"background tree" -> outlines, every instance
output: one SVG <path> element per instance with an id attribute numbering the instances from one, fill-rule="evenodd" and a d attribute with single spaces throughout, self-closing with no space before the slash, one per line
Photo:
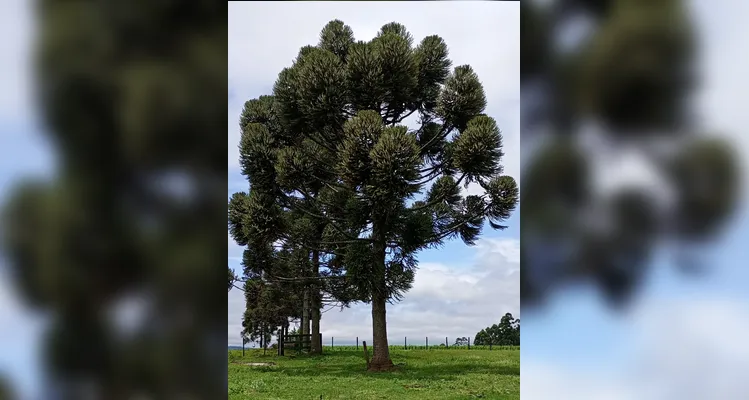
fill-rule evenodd
<path id="1" fill-rule="evenodd" d="M 251 226 L 265 242 L 288 239 L 311 251 L 314 266 L 325 264 L 330 274 L 342 276 L 352 298 L 369 302 L 372 306 L 373 348 L 372 371 L 392 368 L 388 347 L 386 320 L 386 302 L 399 300 L 412 284 L 419 251 L 459 237 L 468 245 L 474 244 L 487 220 L 493 229 L 504 229 L 503 223 L 517 204 L 518 187 L 511 177 L 502 175 L 502 136 L 493 118 L 482 114 L 487 104 L 481 83 L 470 65 L 457 66 L 451 73 L 446 43 L 436 35 L 426 37 L 414 48 L 412 36 L 398 23 L 385 24 L 371 42 L 355 41 L 351 28 L 336 20 L 325 26 L 317 46 L 303 46 L 292 66 L 281 71 L 271 96 L 262 96 L 251 104 L 263 104 L 263 112 L 242 120 L 240 158 L 251 185 L 246 226 Z M 306 215 L 315 235 L 291 235 L 296 226 L 283 217 L 282 209 Z M 475 183 L 485 190 L 482 194 L 463 196 L 459 186 Z M 409 115 L 419 116 L 416 130 L 400 125 Z"/>
<path id="2" fill-rule="evenodd" d="M 511 313 L 506 313 L 501 319 L 498 326 L 499 344 L 504 345 L 520 345 L 519 326 L 519 320 L 514 319 Z"/>
<path id="3" fill-rule="evenodd" d="M 237 280 L 237 278 L 231 267 L 228 267 L 228 291 L 230 291 L 234 285 L 234 284 Z"/>
<path id="4" fill-rule="evenodd" d="M 520 345 L 520 320 L 514 318 L 511 313 L 506 313 L 501 319 L 499 324 L 495 324 L 480 331 L 474 336 L 474 345 L 495 345 L 518 346 Z"/>
<path id="5" fill-rule="evenodd" d="M 267 195 L 265 199 L 270 203 L 262 204 L 246 192 L 234 193 L 229 203 L 229 223 L 230 233 L 238 244 L 248 246 L 243 255 L 243 280 L 247 282 L 254 281 L 266 289 L 269 297 L 262 302 L 257 298 L 246 297 L 247 312 L 243 316 L 244 323 L 255 326 L 259 317 L 265 327 L 269 322 L 268 317 L 279 323 L 278 328 L 287 328 L 289 320 L 300 319 L 301 334 L 312 334 L 311 353 L 318 354 L 322 352 L 322 344 L 320 340 L 320 324 L 321 308 L 325 305 L 347 306 L 353 300 L 344 282 L 327 282 L 323 279 L 341 278 L 321 258 L 318 252 L 300 244 L 303 240 L 312 241 L 322 236 L 322 228 L 318 221 L 299 211 L 294 212 L 283 206 L 285 199 L 279 196 L 274 202 Z M 253 222 L 268 217 L 268 210 L 262 207 L 271 205 L 288 230 L 276 235 L 257 230 Z M 255 118 L 248 110 L 258 111 L 249 101 L 241 118 Z M 248 176 L 253 176 L 252 167 L 247 165 L 246 171 Z M 259 188 L 252 193 L 261 193 Z M 272 332 L 279 331 L 273 327 Z"/>
<path id="6" fill-rule="evenodd" d="M 488 345 L 489 341 L 489 337 L 487 331 L 488 327 L 487 329 L 483 329 L 478 332 L 474 337 L 474 345 Z"/>
<path id="7" fill-rule="evenodd" d="M 469 339 L 466 337 L 458 337 L 460 338 L 456 338 L 454 345 L 455 346 L 467 346 L 469 343 Z"/>

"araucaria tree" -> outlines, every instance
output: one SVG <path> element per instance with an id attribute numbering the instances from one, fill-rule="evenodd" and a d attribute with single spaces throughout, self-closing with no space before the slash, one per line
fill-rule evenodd
<path id="1" fill-rule="evenodd" d="M 240 161 L 251 185 L 241 223 L 248 237 L 267 244 L 281 242 L 309 250 L 314 268 L 324 268 L 331 282 L 342 282 L 347 294 L 372 305 L 373 353 L 370 370 L 388 370 L 393 365 L 389 355 L 386 322 L 386 303 L 401 298 L 413 283 L 417 252 L 459 237 L 468 245 L 474 244 L 486 222 L 492 229 L 500 229 L 517 204 L 518 190 L 514 178 L 502 174 L 502 136 L 494 120 L 483 113 L 487 102 L 479 78 L 468 64 L 451 68 L 446 43 L 438 36 L 427 36 L 417 46 L 404 26 L 397 23 L 385 24 L 371 42 L 355 41 L 351 28 L 336 19 L 323 28 L 318 45 L 303 47 L 292 65 L 280 72 L 271 95 L 248 101 L 241 117 Z M 464 196 L 460 187 L 472 184 L 482 188 L 481 194 Z M 412 114 L 419 125 L 412 129 L 401 124 Z"/>

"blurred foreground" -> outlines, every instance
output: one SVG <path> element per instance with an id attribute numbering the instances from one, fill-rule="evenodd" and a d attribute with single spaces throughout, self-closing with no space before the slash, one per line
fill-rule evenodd
<path id="1" fill-rule="evenodd" d="M 744 132 L 749 122 L 738 94 L 749 88 L 749 57 L 741 49 L 749 31 L 743 20 L 749 9 L 745 2 L 613 0 L 609 1 L 522 1 L 522 78 L 521 277 L 522 304 L 524 311 L 522 394 L 530 399 L 744 399 L 749 388 L 736 372 L 747 369 L 746 345 L 735 340 L 736 331 L 749 335 L 749 297 L 745 294 L 749 276 L 744 267 L 749 230 L 744 164 L 749 148 Z"/>
<path id="2" fill-rule="evenodd" d="M 12 27 L 5 38 L 33 37 L 7 63 L 21 66 L 2 78 L 27 82 L 9 96 L 32 99 L 22 113 L 2 112 L 3 158 L 16 159 L 2 168 L 2 286 L 13 287 L 11 298 L 23 300 L 14 313 L 0 314 L 8 323 L 1 328 L 0 373 L 14 374 L 0 382 L 15 394 L 0 394 L 0 398 L 83 399 L 177 398 L 218 399 L 226 394 L 224 274 L 222 268 L 226 247 L 225 205 L 226 159 L 226 9 L 223 2 L 38 1 L 31 3 L 15 1 L 3 3 L 3 25 Z M 49 150 L 40 177 L 29 178 L 28 158 L 41 152 Z M 44 357 L 32 361 L 32 347 Z M 31 339 L 29 331 L 41 336 Z"/>

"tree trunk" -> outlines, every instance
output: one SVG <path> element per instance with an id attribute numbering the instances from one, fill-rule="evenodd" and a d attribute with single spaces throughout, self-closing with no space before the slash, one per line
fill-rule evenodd
<path id="1" fill-rule="evenodd" d="M 312 336 L 311 341 L 311 354 L 322 354 L 322 344 L 320 340 L 320 324 L 321 314 L 320 309 L 321 305 L 320 298 L 320 291 L 316 286 L 311 294 L 311 332 Z M 312 255 L 313 267 L 313 276 L 319 276 L 319 251 L 313 251 Z"/>
<path id="2" fill-rule="evenodd" d="M 305 285 L 303 295 L 303 305 L 301 327 L 301 334 L 305 335 L 309 334 L 309 307 L 310 303 L 309 294 L 309 287 Z"/>
<path id="3" fill-rule="evenodd" d="M 261 324 L 260 327 L 261 334 L 260 337 L 260 344 L 261 348 L 265 348 L 265 333 L 264 324 Z"/>
<path id="4" fill-rule="evenodd" d="M 369 371 L 386 371 L 392 369 L 393 365 L 389 355 L 386 318 L 386 280 L 385 259 L 386 255 L 385 238 L 378 222 L 374 222 L 372 238 L 375 239 L 374 248 L 374 257 L 375 261 L 374 270 L 374 280 L 372 299 L 373 347 L 373 357 L 370 363 Z"/>
<path id="5" fill-rule="evenodd" d="M 313 305 L 311 312 L 311 351 L 312 354 L 322 354 L 322 344 L 320 341 L 320 311 L 319 307 Z"/>
<path id="6" fill-rule="evenodd" d="M 370 363 L 370 371 L 385 371 L 394 367 L 389 355 L 386 320 L 386 300 L 384 296 L 378 293 L 373 294 L 372 307 L 373 337 L 373 357 Z"/>

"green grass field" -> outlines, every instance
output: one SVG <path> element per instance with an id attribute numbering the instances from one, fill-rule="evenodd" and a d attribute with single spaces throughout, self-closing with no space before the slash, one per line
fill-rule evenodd
<path id="1" fill-rule="evenodd" d="M 350 347 L 331 349 L 327 346 L 322 356 L 313 357 L 305 355 L 278 357 L 269 350 L 265 357 L 260 350 L 246 350 L 243 358 L 241 350 L 230 350 L 228 358 L 229 400 L 250 399 L 299 399 L 322 400 L 343 399 L 349 400 L 390 399 L 394 400 L 423 399 L 435 400 L 460 399 L 520 399 L 520 353 L 517 347 L 488 350 L 478 349 L 455 349 L 405 350 L 394 345 L 391 349 L 391 358 L 398 367 L 397 371 L 380 373 L 367 373 L 362 352 Z M 242 363 L 273 362 L 272 366 L 247 366 Z"/>

